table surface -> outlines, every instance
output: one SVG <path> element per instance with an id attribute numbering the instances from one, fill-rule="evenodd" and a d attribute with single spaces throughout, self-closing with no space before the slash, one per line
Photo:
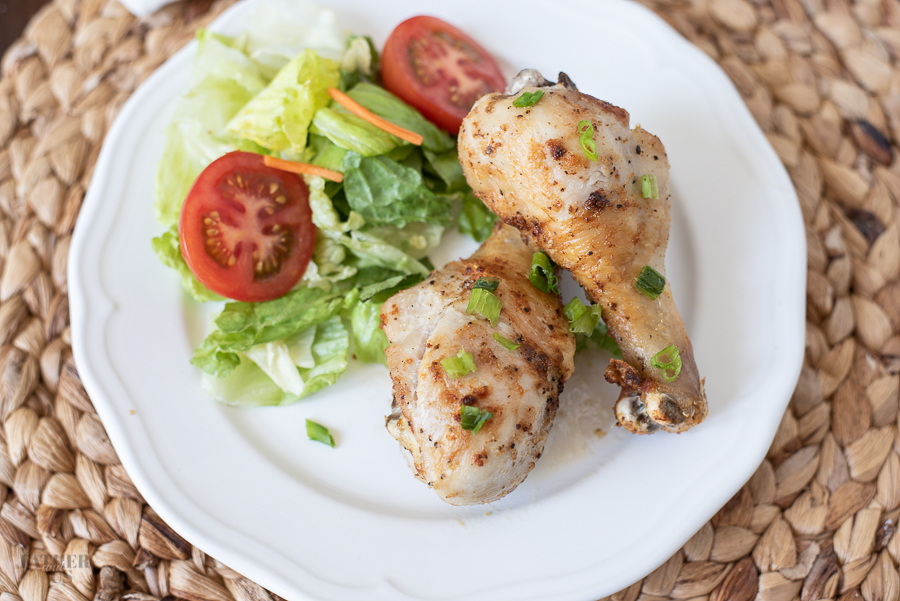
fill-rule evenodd
<path id="1" fill-rule="evenodd" d="M 29 18 L 42 6 L 49 0 L 0 0 L 0 54 L 6 51 L 10 44 L 20 36 Z"/>

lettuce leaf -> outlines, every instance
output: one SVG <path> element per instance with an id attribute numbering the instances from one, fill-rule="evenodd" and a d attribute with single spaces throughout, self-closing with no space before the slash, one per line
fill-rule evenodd
<path id="1" fill-rule="evenodd" d="M 379 363 L 386 364 L 385 349 L 390 345 L 382 328 L 380 315 L 382 303 L 369 301 L 365 302 L 360 301 L 350 310 L 350 321 L 356 358 L 365 363 Z"/>
<path id="2" fill-rule="evenodd" d="M 414 274 L 427 275 L 432 270 L 422 262 L 382 239 L 367 232 L 353 231 L 349 236 L 345 235 L 340 237 L 340 241 L 356 258 L 356 264 L 357 268 L 380 267 L 404 274 Z"/>
<path id="3" fill-rule="evenodd" d="M 181 277 L 183 289 L 196 300 L 200 302 L 225 300 L 221 296 L 211 291 L 198 281 L 185 262 L 181 253 L 178 235 L 178 225 L 173 225 L 170 229 L 158 237 L 152 239 L 151 244 L 159 259 L 168 267 L 175 269 Z"/>
<path id="4" fill-rule="evenodd" d="M 277 299 L 259 303 L 229 302 L 215 321 L 218 329 L 208 336 L 196 351 L 190 362 L 209 374 L 221 377 L 230 375 L 241 362 L 239 355 L 253 346 L 286 338 L 325 321 L 338 314 L 345 307 L 342 293 L 327 291 L 314 287 L 300 287 Z"/>
<path id="5" fill-rule="evenodd" d="M 340 317 L 333 317 L 317 325 L 286 339 L 254 347 L 239 355 L 237 366 L 225 377 L 217 377 L 204 373 L 203 387 L 215 400 L 229 405 L 248 406 L 288 405 L 334 383 L 346 369 L 349 346 L 349 334 Z"/>
<path id="6" fill-rule="evenodd" d="M 312 368 L 300 368 L 300 374 L 306 384 L 301 398 L 333 384 L 346 369 L 349 346 L 349 334 L 340 318 L 335 317 L 317 327 L 315 337 L 311 350 L 315 363 Z"/>
<path id="7" fill-rule="evenodd" d="M 338 106 L 334 108 L 323 108 L 317 111 L 313 119 L 314 133 L 324 136 L 334 144 L 343 149 L 357 153 L 365 157 L 372 157 L 387 153 L 405 142 L 351 113 L 342 107 Z"/>
<path id="8" fill-rule="evenodd" d="M 350 207 L 365 218 L 372 226 L 389 224 L 402 227 L 408 223 L 423 222 L 450 225 L 450 200 L 433 192 L 425 185 L 420 172 L 384 156 L 372 157 L 362 157 L 354 152 L 348 152 L 343 161 L 344 173 L 343 189 Z"/>
<path id="9" fill-rule="evenodd" d="M 320 57 L 314 50 L 305 50 L 281 69 L 267 87 L 246 104 L 227 124 L 226 131 L 235 138 L 250 140 L 263 147 L 275 152 L 289 151 L 297 156 L 306 146 L 308 129 L 317 110 L 325 106 L 330 101 L 326 88 L 336 86 L 340 78 L 337 61 Z"/>
<path id="10" fill-rule="evenodd" d="M 249 56 L 258 63 L 270 78 L 305 49 L 313 50 L 323 57 L 337 61 L 342 59 L 346 44 L 346 37 L 333 11 L 303 0 L 262 0 L 247 22 L 248 39 L 247 46 Z"/>
<path id="11" fill-rule="evenodd" d="M 582 334 L 576 334 L 576 350 L 580 351 L 586 348 L 599 348 L 609 352 L 618 359 L 622 359 L 622 353 L 616 341 L 608 332 L 608 327 L 601 319 L 596 326 L 593 331 L 589 336 Z"/>
<path id="12" fill-rule="evenodd" d="M 481 200 L 477 198 L 470 191 L 462 195 L 462 209 L 458 219 L 458 228 L 461 233 L 469 235 L 475 240 L 479 242 L 484 242 L 490 235 L 497 218 L 484 204 Z"/>
<path id="13" fill-rule="evenodd" d="M 443 153 L 451 150 L 455 152 L 456 144 L 454 139 L 429 121 L 416 110 L 383 88 L 370 83 L 359 83 L 347 92 L 348 96 L 375 114 L 398 126 L 423 136 L 422 149 L 436 153 Z"/>
<path id="14" fill-rule="evenodd" d="M 344 232 L 361 228 L 366 222 L 361 215 L 351 212 L 348 221 L 343 222 L 331 199 L 325 191 L 325 180 L 320 177 L 306 177 L 305 180 L 310 191 L 309 202 L 312 212 L 312 218 L 314 225 L 321 230 L 327 232 Z"/>
<path id="15" fill-rule="evenodd" d="M 430 173 L 434 173 L 439 179 L 443 187 L 439 189 L 436 185 L 436 191 L 446 193 L 453 193 L 462 191 L 471 194 L 471 190 L 466 181 L 459 161 L 457 149 L 454 147 L 453 149 L 442 153 L 436 153 L 426 150 L 422 153 L 427 161 L 426 170 Z"/>
<path id="16" fill-rule="evenodd" d="M 223 132 L 226 124 L 240 109 L 263 89 L 267 82 L 257 67 L 231 39 L 202 30 L 198 32 L 199 47 L 192 79 L 192 87 L 180 102 L 166 131 L 166 143 L 162 158 L 157 167 L 155 186 L 155 207 L 158 221 L 168 228 L 177 223 L 183 201 L 197 177 L 208 164 L 237 147 Z"/>
<path id="17" fill-rule="evenodd" d="M 310 161 L 313 164 L 336 171 L 341 171 L 343 167 L 343 159 L 348 151 L 338 146 L 326 138 L 316 135 L 311 135 L 310 146 L 315 153 Z M 339 186 L 341 184 L 334 184 Z"/>
<path id="18" fill-rule="evenodd" d="M 392 245 L 403 251 L 413 258 L 419 260 L 424 259 L 434 249 L 439 245 L 445 228 L 440 225 L 429 223 L 413 222 L 400 227 L 390 225 L 377 227 L 365 230 L 367 234 L 391 242 Z"/>

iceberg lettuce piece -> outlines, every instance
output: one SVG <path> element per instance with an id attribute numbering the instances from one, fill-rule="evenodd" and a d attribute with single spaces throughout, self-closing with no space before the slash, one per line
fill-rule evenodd
<path id="1" fill-rule="evenodd" d="M 317 110 L 327 105 L 330 99 L 326 89 L 337 85 L 340 77 L 337 61 L 320 57 L 314 50 L 304 50 L 277 73 L 268 86 L 245 105 L 227 124 L 226 132 L 235 138 L 246 139 L 274 152 L 290 151 L 295 156 L 302 152 L 306 146 L 308 129 Z"/>

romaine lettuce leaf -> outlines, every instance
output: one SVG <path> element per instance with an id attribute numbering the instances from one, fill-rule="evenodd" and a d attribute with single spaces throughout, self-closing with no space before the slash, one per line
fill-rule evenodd
<path id="1" fill-rule="evenodd" d="M 351 113 L 342 107 L 338 106 L 334 108 L 323 108 L 317 111 L 313 119 L 314 133 L 325 137 L 340 148 L 357 153 L 365 157 L 371 157 L 385 154 L 405 142 Z"/>
<path id="2" fill-rule="evenodd" d="M 168 267 L 175 269 L 181 275 L 183 288 L 196 300 L 200 302 L 224 300 L 221 296 L 211 291 L 198 281 L 185 262 L 181 253 L 178 235 L 178 225 L 173 225 L 170 229 L 157 238 L 153 238 L 151 242 L 153 248 L 160 260 Z"/>
<path id="3" fill-rule="evenodd" d="M 471 194 L 471 190 L 466 181 L 460 164 L 456 147 L 451 150 L 440 153 L 436 153 L 426 150 L 423 153 L 427 161 L 427 166 L 426 171 L 437 175 L 443 187 L 436 186 L 435 190 L 439 192 L 448 193 L 452 193 L 463 191 Z"/>
<path id="4" fill-rule="evenodd" d="M 432 270 L 422 262 L 382 239 L 367 232 L 352 231 L 349 236 L 345 235 L 340 237 L 340 241 L 356 258 L 356 264 L 357 268 L 376 267 L 386 268 L 402 274 L 416 274 L 427 275 Z"/>
<path id="5" fill-rule="evenodd" d="M 622 353 L 615 339 L 608 333 L 608 329 L 605 323 L 601 320 L 597 324 L 592 333 L 588 336 L 584 334 L 576 334 L 576 350 L 582 350 L 586 348 L 596 347 L 607 351 L 617 358 L 622 360 Z"/>
<path id="6" fill-rule="evenodd" d="M 347 222 L 342 222 L 332 200 L 325 191 L 325 180 L 320 177 L 306 177 L 305 180 L 310 192 L 309 201 L 312 212 L 312 219 L 317 228 L 326 232 L 344 232 L 361 228 L 365 223 L 364 217 L 352 211 Z"/>
<path id="7" fill-rule="evenodd" d="M 291 353 L 285 341 L 280 340 L 253 346 L 246 350 L 242 355 L 252 361 L 280 388 L 287 393 L 299 397 L 303 393 L 304 383 L 297 367 L 292 360 Z M 315 334 L 315 326 L 307 330 Z"/>
<path id="8" fill-rule="evenodd" d="M 298 156 L 306 146 L 308 129 L 317 110 L 325 106 L 329 100 L 327 88 L 337 85 L 339 78 L 339 69 L 336 61 L 320 57 L 314 50 L 305 50 L 281 69 L 267 87 L 246 104 L 226 125 L 226 132 L 236 138 L 251 140 L 263 147 L 275 152 L 289 151 Z"/>
<path id="9" fill-rule="evenodd" d="M 350 320 L 354 346 L 354 353 L 359 360 L 366 363 L 379 363 L 386 364 L 385 351 L 389 344 L 385 334 L 381 327 L 381 321 L 380 314 L 382 303 L 378 302 L 366 302 L 360 301 L 350 310 Z"/>
<path id="10" fill-rule="evenodd" d="M 428 151 L 439 153 L 455 150 L 457 144 L 449 135 L 426 119 L 416 110 L 383 88 L 369 83 L 359 83 L 348 91 L 348 96 L 375 114 L 390 122 L 403 128 L 423 136 L 422 148 Z"/>
<path id="11" fill-rule="evenodd" d="M 364 77 L 370 77 L 380 72 L 380 57 L 373 41 L 369 36 L 361 36 L 351 35 L 347 41 L 346 49 L 341 59 L 342 87 L 341 89 L 345 91 L 360 81 Z"/>
<path id="12" fill-rule="evenodd" d="M 325 58 L 339 61 L 343 56 L 346 44 L 346 37 L 334 12 L 303 0 L 263 0 L 247 22 L 248 40 L 247 46 L 250 57 L 259 64 L 270 78 L 305 49 L 312 49 Z"/>
<path id="13" fill-rule="evenodd" d="M 338 314 L 344 308 L 345 296 L 338 292 L 327 291 L 314 287 L 300 287 L 277 299 L 258 303 L 229 302 L 215 321 L 218 329 L 208 336 L 195 353 L 191 363 L 210 374 L 222 377 L 231 374 L 240 363 L 239 354 L 256 345 L 284 339 L 325 321 Z"/>
<path id="14" fill-rule="evenodd" d="M 398 248 L 417 260 L 424 259 L 434 249 L 439 245 L 445 228 L 440 225 L 429 223 L 413 222 L 400 227 L 390 225 L 367 229 L 365 233 L 386 241 L 391 241 L 392 245 Z"/>
<path id="15" fill-rule="evenodd" d="M 301 398 L 313 393 L 334 383 L 341 374 L 346 370 L 349 345 L 349 334 L 340 318 L 335 317 L 316 327 L 316 334 L 311 351 L 316 364 L 311 368 L 300 368 L 300 374 L 306 384 Z"/>
<path id="16" fill-rule="evenodd" d="M 326 138 L 316 135 L 310 135 L 310 146 L 314 148 L 315 153 L 310 161 L 313 164 L 336 171 L 341 171 L 343 167 L 343 159 L 348 151 L 338 146 Z"/>
<path id="17" fill-rule="evenodd" d="M 177 223 L 183 201 L 197 177 L 208 164 L 237 146 L 223 134 L 224 126 L 241 108 L 264 88 L 267 82 L 257 67 L 230 39 L 201 30 L 198 34 L 199 44 L 191 89 L 180 102 L 166 131 L 166 145 L 157 169 L 155 188 L 155 207 L 158 221 L 167 227 Z"/>
<path id="18" fill-rule="evenodd" d="M 479 242 L 484 242 L 490 235 L 497 218 L 484 204 L 481 200 L 477 198 L 470 191 L 462 194 L 462 209 L 458 219 L 458 228 L 461 233 L 469 235 L 475 240 Z"/>
<path id="19" fill-rule="evenodd" d="M 392 224 L 401 227 L 408 223 L 423 222 L 450 225 L 450 203 L 448 199 L 434 193 L 425 186 L 421 173 L 385 156 L 366 158 L 354 152 L 348 152 L 344 159 L 344 174 L 343 189 L 350 207 L 365 218 L 372 225 Z"/>
<path id="20" fill-rule="evenodd" d="M 208 374 L 203 375 L 203 386 L 207 393 L 218 401 L 229 405 L 250 406 L 287 405 L 334 383 L 346 369 L 349 346 L 349 333 L 339 317 L 333 317 L 289 338 L 252 347 L 238 356 L 238 365 L 225 377 L 218 377 Z"/>

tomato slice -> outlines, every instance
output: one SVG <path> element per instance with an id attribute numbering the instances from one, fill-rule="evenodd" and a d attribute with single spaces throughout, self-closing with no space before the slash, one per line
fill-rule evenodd
<path id="1" fill-rule="evenodd" d="M 308 187 L 300 176 L 266 166 L 261 155 L 245 152 L 231 152 L 211 163 L 196 180 L 183 205 L 179 226 L 182 255 L 194 275 L 209 289 L 225 297 L 241 301 L 256 302 L 270 300 L 284 295 L 301 279 L 311 259 L 315 242 L 315 231 L 308 199 Z"/>
<path id="2" fill-rule="evenodd" d="M 502 91 L 505 87 L 505 79 L 493 58 L 471 38 L 457 28 L 437 18 L 428 16 L 417 16 L 400 23 L 389 36 L 382 55 L 382 80 L 388 90 L 416 108 L 428 119 L 451 134 L 457 134 L 462 121 L 478 98 L 490 92 Z"/>

